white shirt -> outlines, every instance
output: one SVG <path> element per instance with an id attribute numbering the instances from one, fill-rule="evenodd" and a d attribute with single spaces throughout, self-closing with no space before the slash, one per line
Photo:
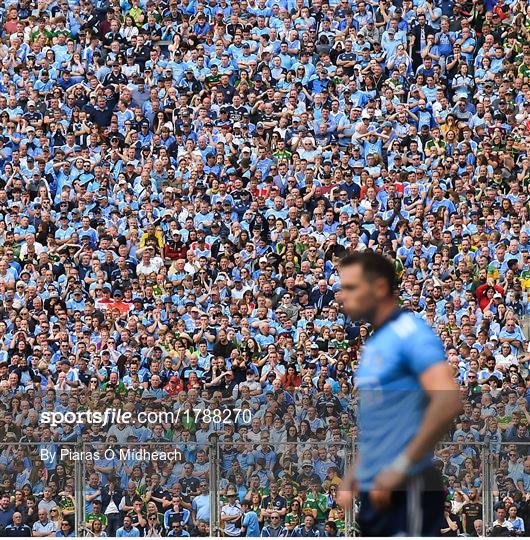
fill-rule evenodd
<path id="1" fill-rule="evenodd" d="M 501 523 L 497 520 L 494 521 L 492 526 L 494 527 L 496 526 L 500 526 L 509 530 L 513 530 L 513 526 L 511 522 L 506 519 L 505 519 L 503 523 Z"/>
<path id="2" fill-rule="evenodd" d="M 518 360 L 516 355 L 510 354 L 507 356 L 505 356 L 499 353 L 500 354 L 495 355 L 495 357 L 496 365 L 501 366 L 508 367 L 513 364 L 519 365 L 518 364 Z"/>
<path id="3" fill-rule="evenodd" d="M 241 508 L 237 502 L 235 505 L 226 504 L 222 508 L 221 512 L 226 516 L 241 516 L 243 513 Z M 235 522 L 231 521 L 229 522 L 225 522 L 224 527 L 224 531 L 226 535 L 231 536 L 238 536 L 241 530 L 240 527 L 236 527 Z"/>
<path id="4" fill-rule="evenodd" d="M 235 286 L 231 289 L 230 294 L 231 292 L 231 298 L 235 300 L 240 300 L 242 299 L 245 292 L 251 290 L 250 287 L 244 286 L 239 291 Z"/>
<path id="5" fill-rule="evenodd" d="M 122 444 L 127 442 L 127 438 L 131 435 L 135 436 L 134 428 L 131 426 L 127 426 L 123 429 L 121 429 L 116 425 L 112 425 L 109 430 L 107 436 L 114 435 L 117 439 L 118 443 Z"/>
<path id="6" fill-rule="evenodd" d="M 41 253 L 45 251 L 45 249 L 43 245 L 35 241 L 34 246 L 36 255 L 40 255 Z M 20 257 L 22 258 L 26 256 L 27 254 L 28 248 L 27 243 L 24 243 L 21 248 L 20 253 Z"/>
<path id="7" fill-rule="evenodd" d="M 161 258 L 157 257 L 153 257 L 155 258 L 150 259 L 149 263 L 145 264 L 143 260 L 138 264 L 136 269 L 138 274 L 143 274 L 148 275 L 152 273 L 157 273 L 164 264 Z"/>
<path id="8" fill-rule="evenodd" d="M 40 520 L 33 525 L 33 532 L 43 533 L 47 533 L 54 532 L 55 530 L 55 525 L 52 521 L 48 521 L 46 524 L 42 524 Z"/>

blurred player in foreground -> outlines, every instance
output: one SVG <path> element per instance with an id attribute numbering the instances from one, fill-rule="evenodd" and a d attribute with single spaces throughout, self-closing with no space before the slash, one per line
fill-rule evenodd
<path id="1" fill-rule="evenodd" d="M 438 536 L 443 525 L 444 497 L 440 475 L 432 465 L 432 450 L 449 428 L 453 419 L 461 410 L 458 388 L 452 379 L 441 342 L 427 325 L 413 314 L 398 309 L 396 290 L 397 282 L 393 264 L 382 256 L 369 252 L 347 255 L 341 262 L 340 274 L 342 299 L 345 313 L 354 321 L 365 320 L 372 324 L 375 332 L 366 343 L 356 377 L 356 386 L 359 392 L 359 416 L 360 438 L 356 462 L 346 476 L 339 493 L 338 503 L 346 507 L 352 504 L 352 496 L 358 496 L 362 509 L 359 520 L 362 536 Z"/>

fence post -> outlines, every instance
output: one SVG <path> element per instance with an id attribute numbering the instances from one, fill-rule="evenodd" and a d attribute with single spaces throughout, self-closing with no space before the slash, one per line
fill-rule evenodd
<path id="1" fill-rule="evenodd" d="M 209 443 L 210 448 L 209 451 L 209 474 L 210 496 L 210 535 L 213 537 L 220 537 L 219 510 L 219 474 L 220 458 L 219 439 L 217 433 L 210 434 Z"/>
<path id="2" fill-rule="evenodd" d="M 345 536 L 355 537 L 357 529 L 355 522 L 355 513 L 354 509 L 356 504 L 355 496 L 354 498 L 353 496 L 351 505 L 347 508 L 345 508 Z M 355 458 L 354 454 L 355 452 L 355 445 L 352 439 L 349 439 L 346 446 L 345 465 L 345 472 L 349 470 L 352 466 L 354 462 Z"/>
<path id="3" fill-rule="evenodd" d="M 483 487 L 483 531 L 484 535 L 491 526 L 493 522 L 492 514 L 493 508 L 493 500 L 492 481 L 493 475 L 491 470 L 493 465 L 490 449 L 488 443 L 484 443 L 482 447 Z"/>
<path id="4" fill-rule="evenodd" d="M 75 513 L 74 517 L 75 521 L 75 530 L 77 536 L 85 536 L 84 525 L 84 481 L 83 460 L 76 459 L 74 463 L 75 493 Z M 84 448 L 82 443 L 81 450 Z"/>

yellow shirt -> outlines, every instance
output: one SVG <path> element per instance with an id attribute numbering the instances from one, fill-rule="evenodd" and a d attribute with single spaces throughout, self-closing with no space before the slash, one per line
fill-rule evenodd
<path id="1" fill-rule="evenodd" d="M 140 7 L 136 8 L 134 8 L 134 7 L 130 9 L 129 14 L 133 19 L 137 26 L 141 25 L 143 21 L 142 16 L 144 15 L 143 11 Z"/>

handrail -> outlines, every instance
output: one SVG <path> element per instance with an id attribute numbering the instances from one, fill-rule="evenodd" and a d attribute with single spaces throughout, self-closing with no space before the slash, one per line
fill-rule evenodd
<path id="1" fill-rule="evenodd" d="M 480 492 L 483 509 L 484 532 L 490 529 L 494 520 L 494 494 L 499 463 L 498 456 L 492 449 L 498 450 L 499 444 L 501 448 L 500 454 L 504 454 L 509 446 L 527 449 L 530 455 L 530 443 L 512 441 L 490 442 L 481 441 L 458 443 L 452 440 L 444 440 L 437 444 L 435 452 L 454 445 L 463 448 L 475 448 L 475 454 L 480 464 L 480 472 L 477 477 L 481 480 Z M 209 462 L 208 474 L 211 500 L 210 511 L 210 535 L 216 537 L 221 536 L 220 510 L 219 503 L 221 496 L 220 488 L 225 480 L 221 468 L 222 450 L 225 443 L 214 433 L 206 443 L 186 443 L 188 448 L 194 446 L 197 450 L 202 449 L 207 451 Z M 181 443 L 168 441 L 129 442 L 125 443 L 91 442 L 75 442 L 47 441 L 27 442 L 0 443 L 0 455 L 8 449 L 13 450 L 18 447 L 38 449 L 43 445 L 53 444 L 59 447 L 63 446 L 81 452 L 94 445 L 101 445 L 115 449 L 134 448 L 147 448 L 154 450 L 157 446 L 168 447 L 178 450 Z M 93 536 L 85 521 L 85 488 L 90 467 L 86 460 L 78 459 L 73 462 L 75 513 L 75 529 L 78 536 Z M 330 442 L 325 440 L 305 443 L 314 453 L 317 448 L 324 447 L 337 446 L 345 468 L 353 463 L 356 451 L 356 443 L 351 441 Z M 346 535 L 353 536 L 357 535 L 356 516 L 352 508 L 346 511 Z M 287 443 L 278 442 L 270 445 L 274 448 L 278 449 Z M 251 443 L 254 448 L 261 443 Z M 297 455 L 301 457 L 301 447 Z"/>

